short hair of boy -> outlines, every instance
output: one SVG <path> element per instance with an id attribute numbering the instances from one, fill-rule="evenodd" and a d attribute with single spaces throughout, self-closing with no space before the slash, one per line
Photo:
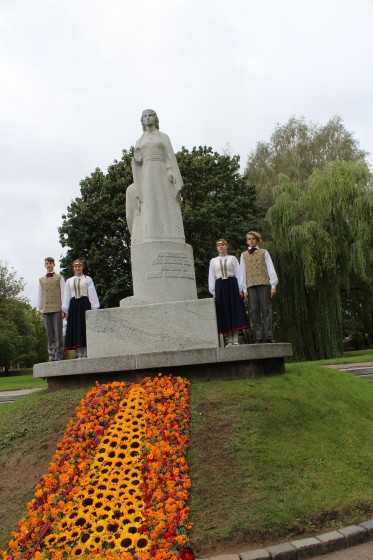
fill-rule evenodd
<path id="1" fill-rule="evenodd" d="M 258 243 L 260 243 L 262 239 L 261 236 L 261 234 L 255 231 L 249 231 L 246 235 L 246 240 L 248 236 L 251 235 L 255 237 L 257 239 Z"/>

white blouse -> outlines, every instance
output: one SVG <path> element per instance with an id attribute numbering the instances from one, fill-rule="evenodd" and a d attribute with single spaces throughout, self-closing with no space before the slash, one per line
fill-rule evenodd
<path id="1" fill-rule="evenodd" d="M 83 275 L 75 276 L 70 278 L 66 281 L 62 305 L 62 309 L 67 313 L 69 308 L 69 304 L 72 297 L 73 298 L 78 299 L 83 296 L 87 296 L 91 304 L 92 309 L 98 309 L 100 305 L 95 287 L 93 281 L 89 276 Z"/>
<path id="2" fill-rule="evenodd" d="M 239 291 L 242 291 L 242 287 L 243 283 L 242 281 L 240 267 L 238 261 L 236 257 L 232 255 L 226 255 L 222 256 L 218 256 L 210 260 L 209 275 L 208 280 L 209 292 L 213 295 L 215 295 L 215 284 L 216 280 L 220 278 L 225 279 L 229 277 L 236 277 L 239 287 Z"/>

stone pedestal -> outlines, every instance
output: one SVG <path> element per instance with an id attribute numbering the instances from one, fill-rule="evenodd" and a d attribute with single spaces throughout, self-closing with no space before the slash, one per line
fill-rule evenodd
<path id="1" fill-rule="evenodd" d="M 214 299 L 197 300 L 197 295 L 192 247 L 186 243 L 163 240 L 144 242 L 132 245 L 131 250 L 131 260 L 134 292 L 134 296 L 121 300 L 119 308 L 90 311 L 86 313 L 87 349 L 88 358 L 96 358 L 133 355 L 144 353 L 204 348 L 218 348 L 219 342 Z"/>
<path id="2" fill-rule="evenodd" d="M 152 241 L 131 245 L 131 259 L 134 296 L 122 299 L 120 303 L 121 307 L 141 304 L 197 300 L 197 294 L 192 246 L 184 243 L 169 241 Z"/>
<path id="3" fill-rule="evenodd" d="M 212 298 L 200 300 L 184 301 L 132 306 L 91 311 L 86 312 L 87 346 L 88 358 L 95 358 L 113 356 L 120 356 L 150 352 L 154 352 L 203 348 L 217 348 L 219 344 L 217 329 L 215 305 Z"/>

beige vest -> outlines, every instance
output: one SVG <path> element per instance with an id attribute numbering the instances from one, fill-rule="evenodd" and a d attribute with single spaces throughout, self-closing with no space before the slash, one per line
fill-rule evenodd
<path id="1" fill-rule="evenodd" d="M 55 273 L 52 277 L 48 277 L 44 276 L 39 279 L 41 285 L 42 291 L 42 309 L 43 313 L 48 313 L 57 312 L 61 310 L 62 303 L 61 300 L 61 289 L 60 284 L 61 276 Z"/>
<path id="2" fill-rule="evenodd" d="M 243 254 L 243 258 L 245 263 L 246 279 L 246 284 L 248 288 L 253 286 L 260 285 L 270 285 L 268 272 L 265 260 L 265 250 L 260 248 L 251 255 L 247 251 Z"/>

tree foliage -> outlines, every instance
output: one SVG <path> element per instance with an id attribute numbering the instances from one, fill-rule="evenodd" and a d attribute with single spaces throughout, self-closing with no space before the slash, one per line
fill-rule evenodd
<path id="1" fill-rule="evenodd" d="M 313 123 L 306 123 L 305 119 L 293 117 L 285 124 L 276 126 L 269 142 L 259 142 L 248 158 L 245 175 L 248 184 L 256 187 L 258 195 L 258 203 L 266 210 L 274 203 L 273 189 L 278 183 L 278 178 L 281 173 L 287 175 L 292 183 L 300 188 L 306 188 L 310 176 L 316 168 L 320 169 L 327 164 L 334 161 L 363 161 L 367 153 L 359 148 L 359 144 L 351 132 L 347 131 L 340 116 L 334 116 L 324 126 Z"/>
<path id="2" fill-rule="evenodd" d="M 25 285 L 22 278 L 17 278 L 17 272 L 13 269 L 9 270 L 7 264 L 0 261 L 0 309 L 4 305 L 6 301 L 12 298 L 16 298 L 22 291 Z"/>
<path id="3" fill-rule="evenodd" d="M 371 279 L 373 276 L 373 268 L 370 274 L 370 279 L 366 281 L 360 281 L 352 275 L 351 282 L 350 290 L 341 289 L 343 331 L 343 335 L 347 346 L 357 350 L 367 348 L 373 347 L 373 283 Z"/>
<path id="4" fill-rule="evenodd" d="M 273 189 L 275 202 L 266 215 L 272 230 L 271 250 L 274 255 L 282 286 L 279 291 L 278 306 L 281 322 L 281 338 L 292 341 L 298 358 L 319 359 L 337 355 L 342 349 L 342 293 L 351 294 L 352 284 L 356 288 L 359 282 L 371 286 L 373 227 L 372 220 L 373 192 L 370 187 L 371 175 L 365 162 L 336 161 L 314 170 L 305 187 L 298 185 L 285 175 L 280 175 L 278 185 Z"/>
<path id="5" fill-rule="evenodd" d="M 17 278 L 17 273 L 13 269 L 9 269 L 6 263 L 0 262 L 0 366 L 4 367 L 7 373 L 12 363 L 20 363 L 21 366 L 30 367 L 37 362 L 44 361 L 46 356 L 47 341 L 44 326 L 37 323 L 35 316 L 35 311 L 30 305 L 26 299 L 21 296 L 24 285 L 22 278 Z"/>
<path id="6" fill-rule="evenodd" d="M 116 307 L 121 299 L 132 294 L 132 281 L 130 261 L 130 236 L 126 225 L 125 190 L 132 182 L 131 160 L 133 151 L 124 149 L 121 161 L 115 161 L 106 174 L 99 169 L 81 182 L 81 196 L 74 200 L 68 208 L 67 213 L 62 216 L 63 222 L 59 229 L 61 245 L 68 247 L 67 255 L 61 260 L 63 275 L 70 276 L 72 261 L 79 256 L 86 262 L 86 270 L 94 279 L 102 307 Z M 184 182 L 182 209 L 186 240 L 193 247 L 199 296 L 207 295 L 207 278 L 209 261 L 215 251 L 215 240 L 223 236 L 227 238 L 232 249 L 239 253 L 244 242 L 244 235 L 248 228 L 257 226 L 254 188 L 248 189 L 239 171 L 239 157 L 219 154 L 208 147 L 199 147 L 188 151 L 185 147 L 176 155 Z"/>

